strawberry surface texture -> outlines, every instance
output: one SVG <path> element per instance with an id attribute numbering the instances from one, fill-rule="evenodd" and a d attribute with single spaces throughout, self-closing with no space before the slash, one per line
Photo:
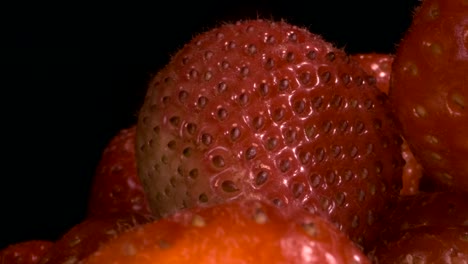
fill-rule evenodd
<path id="1" fill-rule="evenodd" d="M 137 161 L 139 177 L 147 194 L 152 211 L 156 216 L 165 216 L 183 208 L 220 203 L 237 199 L 256 197 L 266 198 L 280 207 L 296 206 L 323 216 L 333 222 L 356 242 L 364 244 L 375 236 L 369 227 L 379 221 L 381 214 L 396 197 L 401 187 L 401 174 L 403 162 L 400 146 L 402 141 L 386 97 L 376 86 L 368 83 L 365 72 L 344 52 L 307 30 L 282 21 L 271 21 L 258 19 L 227 23 L 197 36 L 172 57 L 171 61 L 151 81 L 138 119 L 137 130 Z"/>
<path id="2" fill-rule="evenodd" d="M 193 208 L 182 210 L 166 218 L 137 227 L 129 231 L 103 246 L 84 261 L 85 264 L 102 263 L 140 264 L 161 263 L 201 263 L 205 264 L 226 263 L 272 263 L 276 264 L 329 263 L 351 264 L 370 263 L 368 259 L 345 235 L 324 219 L 306 212 L 301 213 L 279 210 L 269 202 L 262 202 L 258 200 L 238 200 L 213 206 Z"/>
<path id="3" fill-rule="evenodd" d="M 404 136 L 407 141 L 412 152 L 423 167 L 428 178 L 439 189 L 452 189 L 468 191 L 468 114 L 467 109 L 468 89 L 468 3 L 464 0 L 441 1 L 437 0 L 425 0 L 417 9 L 412 23 L 405 36 L 399 44 L 393 66 L 389 94 L 395 113 L 402 126 Z"/>
<path id="4" fill-rule="evenodd" d="M 120 130 L 108 143 L 103 151 L 94 176 L 92 183 L 90 196 L 88 202 L 88 216 L 105 215 L 115 213 L 131 213 L 150 214 L 149 206 L 139 179 L 137 175 L 135 148 L 136 126 L 134 125 L 128 128 Z"/>

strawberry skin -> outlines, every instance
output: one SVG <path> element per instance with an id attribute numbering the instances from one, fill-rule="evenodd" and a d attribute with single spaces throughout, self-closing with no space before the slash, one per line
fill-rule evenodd
<path id="1" fill-rule="evenodd" d="M 409 146 L 405 139 L 401 146 L 402 152 L 402 156 L 405 161 L 405 164 L 403 170 L 402 178 L 403 186 L 400 192 L 401 195 L 413 195 L 419 193 L 420 189 L 420 182 L 423 175 L 423 169 L 420 163 L 416 159 Z"/>
<path id="2" fill-rule="evenodd" d="M 355 54 L 351 55 L 351 59 L 357 61 L 362 68 L 369 76 L 369 82 L 374 84 L 383 92 L 387 94 L 389 89 L 392 66 L 394 56 L 389 54 L 375 53 L 367 53 L 363 54 Z M 405 161 L 405 164 L 403 168 L 402 181 L 402 188 L 400 192 L 401 195 L 412 195 L 418 193 L 420 188 L 420 180 L 423 174 L 423 168 L 414 156 L 405 139 L 403 142 L 401 146 L 402 156 Z"/>
<path id="3" fill-rule="evenodd" d="M 139 176 L 146 191 L 152 211 L 159 216 L 165 216 L 182 208 L 213 204 L 248 197 L 264 197 L 281 207 L 295 205 L 324 216 L 332 221 L 355 241 L 362 242 L 372 237 L 367 228 L 378 221 L 380 214 L 398 193 L 401 185 L 401 168 L 403 163 L 400 150 L 401 139 L 384 94 L 367 82 L 365 72 L 343 52 L 307 30 L 286 23 L 263 20 L 247 20 L 232 24 L 226 24 L 197 36 L 173 57 L 170 63 L 156 75 L 150 84 L 139 117 L 137 127 L 137 155 Z"/>
<path id="4" fill-rule="evenodd" d="M 466 193 L 458 192 L 440 192 L 426 193 L 422 192 L 411 196 L 402 196 L 395 207 L 388 214 L 385 223 L 384 228 L 380 230 L 380 238 L 375 245 L 374 249 L 368 254 L 373 259 L 377 259 L 376 263 L 401 263 L 405 259 L 410 263 L 465 263 L 457 261 L 465 259 L 468 255 L 468 202 L 468 197 Z"/>
<path id="5" fill-rule="evenodd" d="M 416 11 L 412 24 L 403 40 L 399 43 L 393 66 L 389 96 L 394 107 L 396 115 L 402 125 L 403 135 L 416 158 L 422 165 L 427 176 L 436 185 L 444 189 L 468 190 L 468 110 L 468 4 L 466 0 L 445 1 L 441 0 L 424 0 Z"/>
<path id="6" fill-rule="evenodd" d="M 0 251 L 0 263 L 5 264 L 37 264 L 41 259 L 50 249 L 54 244 L 52 241 L 42 240 L 30 240 L 21 242 L 10 245 Z"/>
<path id="7" fill-rule="evenodd" d="M 379 53 L 364 53 L 360 54 L 352 54 L 350 58 L 358 62 L 362 68 L 371 78 L 370 82 L 374 82 L 377 87 L 384 93 L 388 94 L 390 81 L 391 72 L 392 64 L 394 59 L 394 55 Z"/>
<path id="8" fill-rule="evenodd" d="M 201 263 L 205 264 L 226 263 L 270 263 L 274 264 L 331 263 L 370 263 L 367 258 L 347 237 L 327 221 L 319 217 L 306 213 L 296 214 L 282 211 L 270 203 L 247 200 L 242 200 L 209 207 L 197 207 L 180 211 L 166 218 L 143 225 L 125 233 L 104 245 L 83 263 L 87 264 L 100 263 L 140 264 L 161 263 Z"/>
<path id="9" fill-rule="evenodd" d="M 135 149 L 136 125 L 121 130 L 110 140 L 103 152 L 96 170 L 92 184 L 90 197 L 88 203 L 88 215 L 92 216 L 116 213 L 132 213 L 150 214 L 149 206 L 144 192 L 137 174 Z"/>
<path id="10" fill-rule="evenodd" d="M 61 237 L 54 244 L 43 257 L 39 263 L 40 264 L 73 263 L 78 263 L 98 249 L 102 245 L 111 240 L 116 238 L 119 234 L 141 225 L 154 220 L 150 217 L 134 213 L 130 214 L 118 214 L 110 214 L 88 218 L 74 226 Z"/>
<path id="11" fill-rule="evenodd" d="M 468 262 L 468 227 L 464 227 L 440 228 L 431 227 L 429 228 L 420 228 L 409 230 L 399 239 L 379 248 L 370 256 L 374 263 L 380 264 L 389 263 L 459 263 L 463 264 Z"/>
<path id="12" fill-rule="evenodd" d="M 441 227 L 445 228 L 449 227 L 468 226 L 468 220 L 468 198 L 467 194 L 454 192 L 440 192 L 426 193 L 422 192 L 413 196 L 405 196 L 401 197 L 395 207 L 388 214 L 386 219 L 387 223 L 386 228 L 381 230 L 381 241 L 392 240 L 403 232 L 420 227 Z"/>

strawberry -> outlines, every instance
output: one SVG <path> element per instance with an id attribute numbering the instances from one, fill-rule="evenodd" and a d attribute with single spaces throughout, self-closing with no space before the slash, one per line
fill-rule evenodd
<path id="1" fill-rule="evenodd" d="M 366 257 L 347 237 L 327 221 L 309 213 L 287 212 L 280 210 L 270 203 L 253 200 L 241 200 L 208 207 L 197 207 L 180 211 L 163 219 L 152 222 L 120 235 L 114 240 L 109 242 L 89 257 L 84 263 L 88 264 L 99 263 L 119 263 L 123 264 L 138 263 L 144 264 L 149 263 L 230 263 L 369 263 Z"/>
<path id="2" fill-rule="evenodd" d="M 68 231 L 52 246 L 39 263 L 42 264 L 69 263 L 78 263 L 99 248 L 103 244 L 108 241 L 113 239 L 123 232 L 131 229 L 139 225 L 149 222 L 153 218 L 139 214 L 106 214 L 108 215 L 88 218 L 73 227 Z"/>
<path id="3" fill-rule="evenodd" d="M 402 156 L 405 161 L 405 165 L 404 165 L 402 178 L 403 186 L 400 192 L 401 195 L 413 195 L 418 193 L 420 189 L 420 181 L 423 175 L 423 169 L 420 163 L 416 159 L 409 146 L 405 139 L 402 144 Z"/>
<path id="4" fill-rule="evenodd" d="M 40 261 L 43 256 L 53 246 L 53 242 L 45 240 L 27 240 L 29 241 L 20 242 L 10 245 L 0 251 L 0 263 L 5 264 L 36 264 Z"/>
<path id="5" fill-rule="evenodd" d="M 369 76 L 369 82 L 374 83 L 382 91 L 387 94 L 389 89 L 391 72 L 394 56 L 389 54 L 373 53 L 368 53 L 364 54 L 355 54 L 350 57 L 359 63 Z M 418 193 L 420 186 L 419 187 L 420 180 L 423 174 L 422 167 L 415 158 L 405 139 L 401 146 L 403 160 L 405 160 L 405 164 L 403 170 L 402 181 L 403 185 L 400 194 L 403 195 L 412 195 Z"/>
<path id="6" fill-rule="evenodd" d="M 369 75 L 369 82 L 374 83 L 384 93 L 388 94 L 391 72 L 392 65 L 394 58 L 394 56 L 390 54 L 378 53 L 362 53 L 360 54 L 355 54 L 351 55 L 351 59 L 357 61 L 365 72 Z"/>
<path id="7" fill-rule="evenodd" d="M 468 222 L 468 198 L 467 194 L 454 192 L 442 192 L 426 193 L 422 192 L 413 196 L 405 196 L 401 197 L 397 204 L 387 216 L 387 228 L 381 231 L 381 241 L 391 240 L 408 230 L 420 227 L 445 227 L 467 226 Z"/>
<path id="8" fill-rule="evenodd" d="M 94 177 L 91 189 L 91 193 L 88 204 L 88 216 L 116 213 L 132 212 L 144 214 L 150 214 L 149 206 L 139 179 L 137 173 L 135 151 L 135 142 L 136 126 L 120 130 L 109 142 L 103 152 Z"/>
<path id="9" fill-rule="evenodd" d="M 397 117 L 402 127 L 402 132 L 416 158 L 421 164 L 429 179 L 442 189 L 468 190 L 468 163 L 466 159 L 468 155 L 468 114 L 467 110 L 468 88 L 468 5 L 466 0 L 443 1 L 439 0 L 424 0 L 416 11 L 411 25 L 407 33 L 399 44 L 393 65 L 389 95 Z"/>
<path id="10" fill-rule="evenodd" d="M 139 117 L 137 127 L 137 152 L 139 176 L 145 189 L 154 215 L 164 216 L 183 208 L 206 204 L 213 204 L 250 197 L 264 197 L 281 207 L 299 205 L 332 221 L 355 241 L 360 243 L 372 237 L 367 226 L 374 224 L 400 189 L 402 160 L 400 152 L 401 139 L 384 94 L 367 82 L 365 72 L 341 50 L 334 47 L 320 37 L 304 29 L 287 23 L 264 20 L 248 20 L 235 23 L 228 23 L 197 36 L 173 57 L 169 64 L 156 75 L 150 84 Z"/>
<path id="11" fill-rule="evenodd" d="M 369 254 L 374 259 L 379 260 L 375 263 L 400 263 L 404 259 L 412 259 L 415 261 L 410 263 L 419 263 L 417 260 L 426 260 L 420 263 L 463 263 L 454 261 L 461 256 L 468 256 L 468 241 L 467 237 L 468 233 L 468 197 L 466 193 L 447 192 L 421 193 L 411 196 L 402 196 L 396 207 L 388 214 L 385 227 L 381 232 L 380 238 L 374 249 Z M 438 259 L 448 259 L 453 256 L 452 262 L 447 261 L 443 262 Z"/>
<path id="12" fill-rule="evenodd" d="M 413 229 L 408 231 L 397 240 L 378 248 L 370 257 L 375 264 L 386 263 L 467 263 L 468 257 L 468 227 L 464 227 L 442 228 L 436 228 L 432 227 L 428 228 L 425 227 Z"/>

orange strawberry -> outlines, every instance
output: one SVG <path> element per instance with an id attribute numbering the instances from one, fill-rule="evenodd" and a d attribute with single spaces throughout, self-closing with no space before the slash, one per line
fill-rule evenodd
<path id="1" fill-rule="evenodd" d="M 257 201 L 245 200 L 209 207 L 199 207 L 180 211 L 166 218 L 144 225 L 122 234 L 117 238 L 107 243 L 87 259 L 84 264 L 118 263 L 122 264 L 179 263 L 201 263 L 205 264 L 216 263 L 316 263 L 369 263 L 366 257 L 348 238 L 328 222 L 319 217 L 303 212 L 293 212 L 282 210 L 268 203 Z"/>

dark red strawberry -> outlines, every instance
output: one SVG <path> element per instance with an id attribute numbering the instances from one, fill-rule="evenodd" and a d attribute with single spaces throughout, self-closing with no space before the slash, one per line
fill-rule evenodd
<path id="1" fill-rule="evenodd" d="M 423 175 L 423 169 L 420 163 L 416 159 L 413 154 L 405 139 L 402 144 L 402 156 L 405 161 L 405 165 L 404 165 L 402 178 L 403 186 L 400 192 L 401 195 L 413 195 L 419 193 L 420 189 L 420 181 Z"/>
<path id="2" fill-rule="evenodd" d="M 438 186 L 468 191 L 468 183 L 468 116 L 468 4 L 466 0 L 455 0 L 451 1 L 437 0 L 424 0 L 416 11 L 413 22 L 404 38 L 399 44 L 393 66 L 391 85 L 389 94 L 397 116 L 402 126 L 403 134 L 416 158 L 420 162 L 428 176 Z"/>
<path id="3" fill-rule="evenodd" d="M 41 259 L 49 250 L 52 246 L 54 242 L 43 240 L 30 240 L 10 245 L 4 249 L 0 250 L 0 264 L 37 264 Z"/>
<path id="4" fill-rule="evenodd" d="M 374 83 L 382 91 L 387 94 L 389 89 L 391 72 L 394 56 L 390 54 L 372 53 L 368 53 L 364 54 L 355 54 L 350 57 L 359 63 L 369 76 L 369 82 Z M 418 193 L 420 186 L 420 180 L 423 174 L 422 167 L 414 156 L 406 141 L 404 140 L 401 147 L 402 152 L 402 156 L 405 161 L 402 178 L 402 188 L 400 192 L 401 195 L 412 195 Z"/>
<path id="5" fill-rule="evenodd" d="M 381 230 L 381 235 L 374 250 L 369 253 L 373 258 L 379 260 L 375 263 L 406 263 L 404 262 L 398 262 L 405 260 L 409 263 L 464 263 L 455 261 L 459 259 L 465 259 L 468 254 L 468 198 L 467 193 L 443 192 L 441 193 L 422 193 L 415 195 L 402 197 L 398 204 L 387 217 L 385 228 Z"/>
<path id="6" fill-rule="evenodd" d="M 83 263 L 89 264 L 100 263 L 141 264 L 160 263 L 201 263 L 206 264 L 229 263 L 362 263 L 370 263 L 367 258 L 348 238 L 327 221 L 321 218 L 304 212 L 299 214 L 291 214 L 280 210 L 275 206 L 257 201 L 238 201 L 210 207 L 197 208 L 181 211 L 164 219 L 141 226 L 123 234 L 106 244 Z"/>
<path id="7" fill-rule="evenodd" d="M 422 193 L 413 196 L 401 197 L 397 205 L 387 217 L 388 224 L 386 229 L 381 232 L 381 236 L 382 240 L 390 240 L 401 235 L 404 232 L 410 229 L 426 226 L 443 227 L 468 226 L 468 197 L 465 193 L 447 192 L 438 192 L 434 193 Z"/>
<path id="8" fill-rule="evenodd" d="M 426 193 L 422 192 L 412 196 L 402 196 L 394 208 L 387 215 L 385 228 L 381 229 L 380 242 L 386 243 L 397 239 L 410 230 L 422 227 L 432 227 L 443 228 L 468 226 L 468 203 L 466 203 L 468 197 L 465 193 L 449 192 L 442 192 Z"/>
<path id="9" fill-rule="evenodd" d="M 138 214 L 110 214 L 103 216 L 89 218 L 78 224 L 65 233 L 50 249 L 44 256 L 39 264 L 74 263 L 78 263 L 95 251 L 103 244 L 115 238 L 121 233 L 137 226 L 153 220 L 149 217 Z"/>
<path id="10" fill-rule="evenodd" d="M 368 73 L 370 78 L 369 82 L 374 83 L 382 91 L 388 95 L 392 65 L 394 58 L 394 56 L 390 54 L 378 53 L 363 53 L 361 54 L 355 54 L 351 55 L 352 59 L 358 62 L 365 72 Z"/>
<path id="11" fill-rule="evenodd" d="M 89 201 L 88 210 L 88 215 L 103 215 L 111 213 L 126 212 L 132 212 L 144 214 L 150 214 L 149 206 L 139 179 L 137 173 L 135 151 L 135 142 L 136 126 L 121 130 L 110 141 L 103 152 L 94 177 Z"/>
<path id="12" fill-rule="evenodd" d="M 151 82 L 139 117 L 137 131 L 137 151 L 139 174 L 154 213 L 163 216 L 183 208 L 206 204 L 213 204 L 248 197 L 265 197 L 280 206 L 300 205 L 333 221 L 356 242 L 372 237 L 368 227 L 378 221 L 381 213 L 398 193 L 401 185 L 401 168 L 403 163 L 400 150 L 401 140 L 385 96 L 373 85 L 367 84 L 366 73 L 343 52 L 305 29 L 285 23 L 262 20 L 248 20 L 232 24 L 228 23 L 197 36 L 173 57 L 170 63 L 156 75 Z"/>
<path id="13" fill-rule="evenodd" d="M 371 257 L 374 263 L 380 264 L 389 263 L 468 263 L 468 226 L 463 227 L 443 228 L 427 227 L 411 229 L 398 239 L 378 248 Z"/>

